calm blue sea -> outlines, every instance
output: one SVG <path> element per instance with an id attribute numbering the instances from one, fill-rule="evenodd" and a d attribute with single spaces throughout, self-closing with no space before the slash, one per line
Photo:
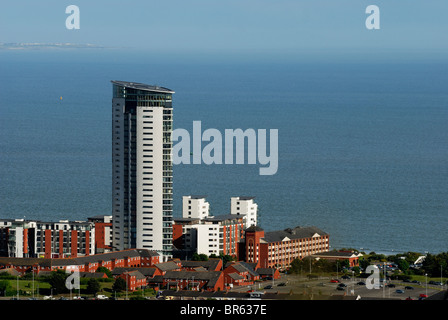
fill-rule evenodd
<path id="1" fill-rule="evenodd" d="M 84 220 L 93 215 L 111 214 L 111 80 L 135 81 L 165 86 L 174 90 L 174 125 L 192 131 L 192 121 L 202 120 L 202 129 L 279 129 L 279 169 L 275 176 L 259 176 L 259 165 L 178 165 L 174 167 L 175 217 L 181 215 L 181 196 L 191 194 L 207 195 L 214 216 L 230 212 L 230 196 L 255 196 L 259 207 L 259 224 L 267 231 L 314 225 L 330 234 L 330 243 L 333 248 L 352 247 L 369 252 L 448 251 L 448 157 L 448 64 L 439 62 L 335 61 L 260 62 L 256 61 L 159 59 L 143 55 L 127 56 L 121 53 L 55 51 L 49 52 L 0 52 L 0 218 L 23 218 L 55 221 L 61 219 Z"/>

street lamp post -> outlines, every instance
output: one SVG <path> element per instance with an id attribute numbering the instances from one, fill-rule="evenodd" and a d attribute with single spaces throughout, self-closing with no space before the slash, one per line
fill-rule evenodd
<path id="1" fill-rule="evenodd" d="M 440 284 L 443 290 L 443 279 L 442 281 L 443 268 L 441 264 L 441 271 Z"/>
<path id="2" fill-rule="evenodd" d="M 355 282 L 354 272 L 352 269 L 352 280 L 353 290 L 353 294 L 354 296 L 355 287 L 354 280 Z"/>
<path id="3" fill-rule="evenodd" d="M 425 273 L 426 289 L 426 296 L 428 292 L 427 291 L 427 274 Z"/>
<path id="4" fill-rule="evenodd" d="M 34 267 L 32 267 L 32 289 L 33 287 L 32 292 L 33 292 L 32 295 L 34 300 Z"/>
<path id="5" fill-rule="evenodd" d="M 335 279 L 338 279 L 338 261 L 336 261 L 337 271 L 337 278 Z"/>
<path id="6" fill-rule="evenodd" d="M 128 300 L 128 287 L 129 283 L 128 285 L 129 279 L 128 280 L 128 275 L 126 272 L 126 300 Z"/>

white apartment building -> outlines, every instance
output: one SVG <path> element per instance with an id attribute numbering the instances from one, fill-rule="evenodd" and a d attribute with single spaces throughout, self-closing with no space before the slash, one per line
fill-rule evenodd
<path id="1" fill-rule="evenodd" d="M 23 219 L 2 219 L 0 222 L 0 256 L 15 257 L 22 258 L 29 257 L 33 257 L 35 253 L 35 234 L 36 222 Z"/>
<path id="2" fill-rule="evenodd" d="M 231 215 L 245 215 L 245 221 L 246 229 L 253 225 L 257 226 L 257 219 L 258 205 L 254 201 L 254 197 L 231 197 Z"/>
<path id="3" fill-rule="evenodd" d="M 209 203 L 205 200 L 206 196 L 183 196 L 183 208 L 182 212 L 183 218 L 196 218 L 201 219 L 205 218 L 209 216 L 209 211 L 210 207 Z"/>
<path id="4" fill-rule="evenodd" d="M 208 255 L 215 254 L 217 255 L 222 254 L 236 256 L 238 251 L 238 243 L 244 238 L 244 229 L 251 225 L 256 225 L 257 221 L 257 206 L 252 197 L 235 197 L 231 198 L 231 214 L 216 216 L 209 216 L 209 203 L 205 200 L 205 196 L 183 196 L 183 205 L 182 218 L 174 219 L 173 236 L 177 248 Z"/>
<path id="5" fill-rule="evenodd" d="M 136 248 L 155 250 L 166 260 L 172 256 L 172 208 L 173 204 L 172 185 L 173 181 L 172 150 L 172 95 L 174 91 L 166 88 L 138 83 L 119 81 L 112 81 L 113 85 L 112 114 L 112 132 L 113 198 L 112 202 L 113 208 L 113 250 L 120 250 Z"/>
<path id="6" fill-rule="evenodd" d="M 220 237 L 220 231 L 222 232 L 223 227 L 216 223 L 209 223 L 205 224 L 196 225 L 197 239 L 200 239 L 197 242 L 197 254 L 204 254 L 208 255 L 214 254 L 218 256 L 223 251 L 222 244 L 222 234 Z"/>

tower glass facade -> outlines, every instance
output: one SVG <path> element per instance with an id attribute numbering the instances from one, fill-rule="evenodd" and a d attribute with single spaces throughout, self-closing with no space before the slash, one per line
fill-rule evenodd
<path id="1" fill-rule="evenodd" d="M 113 220 L 113 249 L 118 250 L 137 248 L 156 250 L 166 258 L 171 257 L 172 247 L 173 169 L 172 160 L 172 123 L 173 119 L 172 96 L 174 91 L 166 88 L 131 82 L 113 81 L 112 116 L 112 128 Z"/>

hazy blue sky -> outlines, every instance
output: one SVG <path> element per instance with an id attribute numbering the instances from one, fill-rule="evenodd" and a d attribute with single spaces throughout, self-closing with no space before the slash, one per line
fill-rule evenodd
<path id="1" fill-rule="evenodd" d="M 448 0 L 270 0 L 162 0 L 156 1 L 74 0 L 70 1 L 54 0 L 15 0 L 1 3 L 0 22 L 0 42 L 40 42 L 47 43 L 60 42 L 83 43 L 143 50 L 154 53 L 172 53 L 271 54 L 284 53 L 292 55 L 313 52 L 323 52 L 328 54 L 346 52 L 379 52 L 437 53 L 442 56 L 448 52 Z M 65 8 L 72 3 L 80 8 L 80 30 L 68 30 L 65 26 L 66 17 Z M 380 30 L 369 30 L 365 27 L 366 7 L 373 4 L 380 8 Z"/>

